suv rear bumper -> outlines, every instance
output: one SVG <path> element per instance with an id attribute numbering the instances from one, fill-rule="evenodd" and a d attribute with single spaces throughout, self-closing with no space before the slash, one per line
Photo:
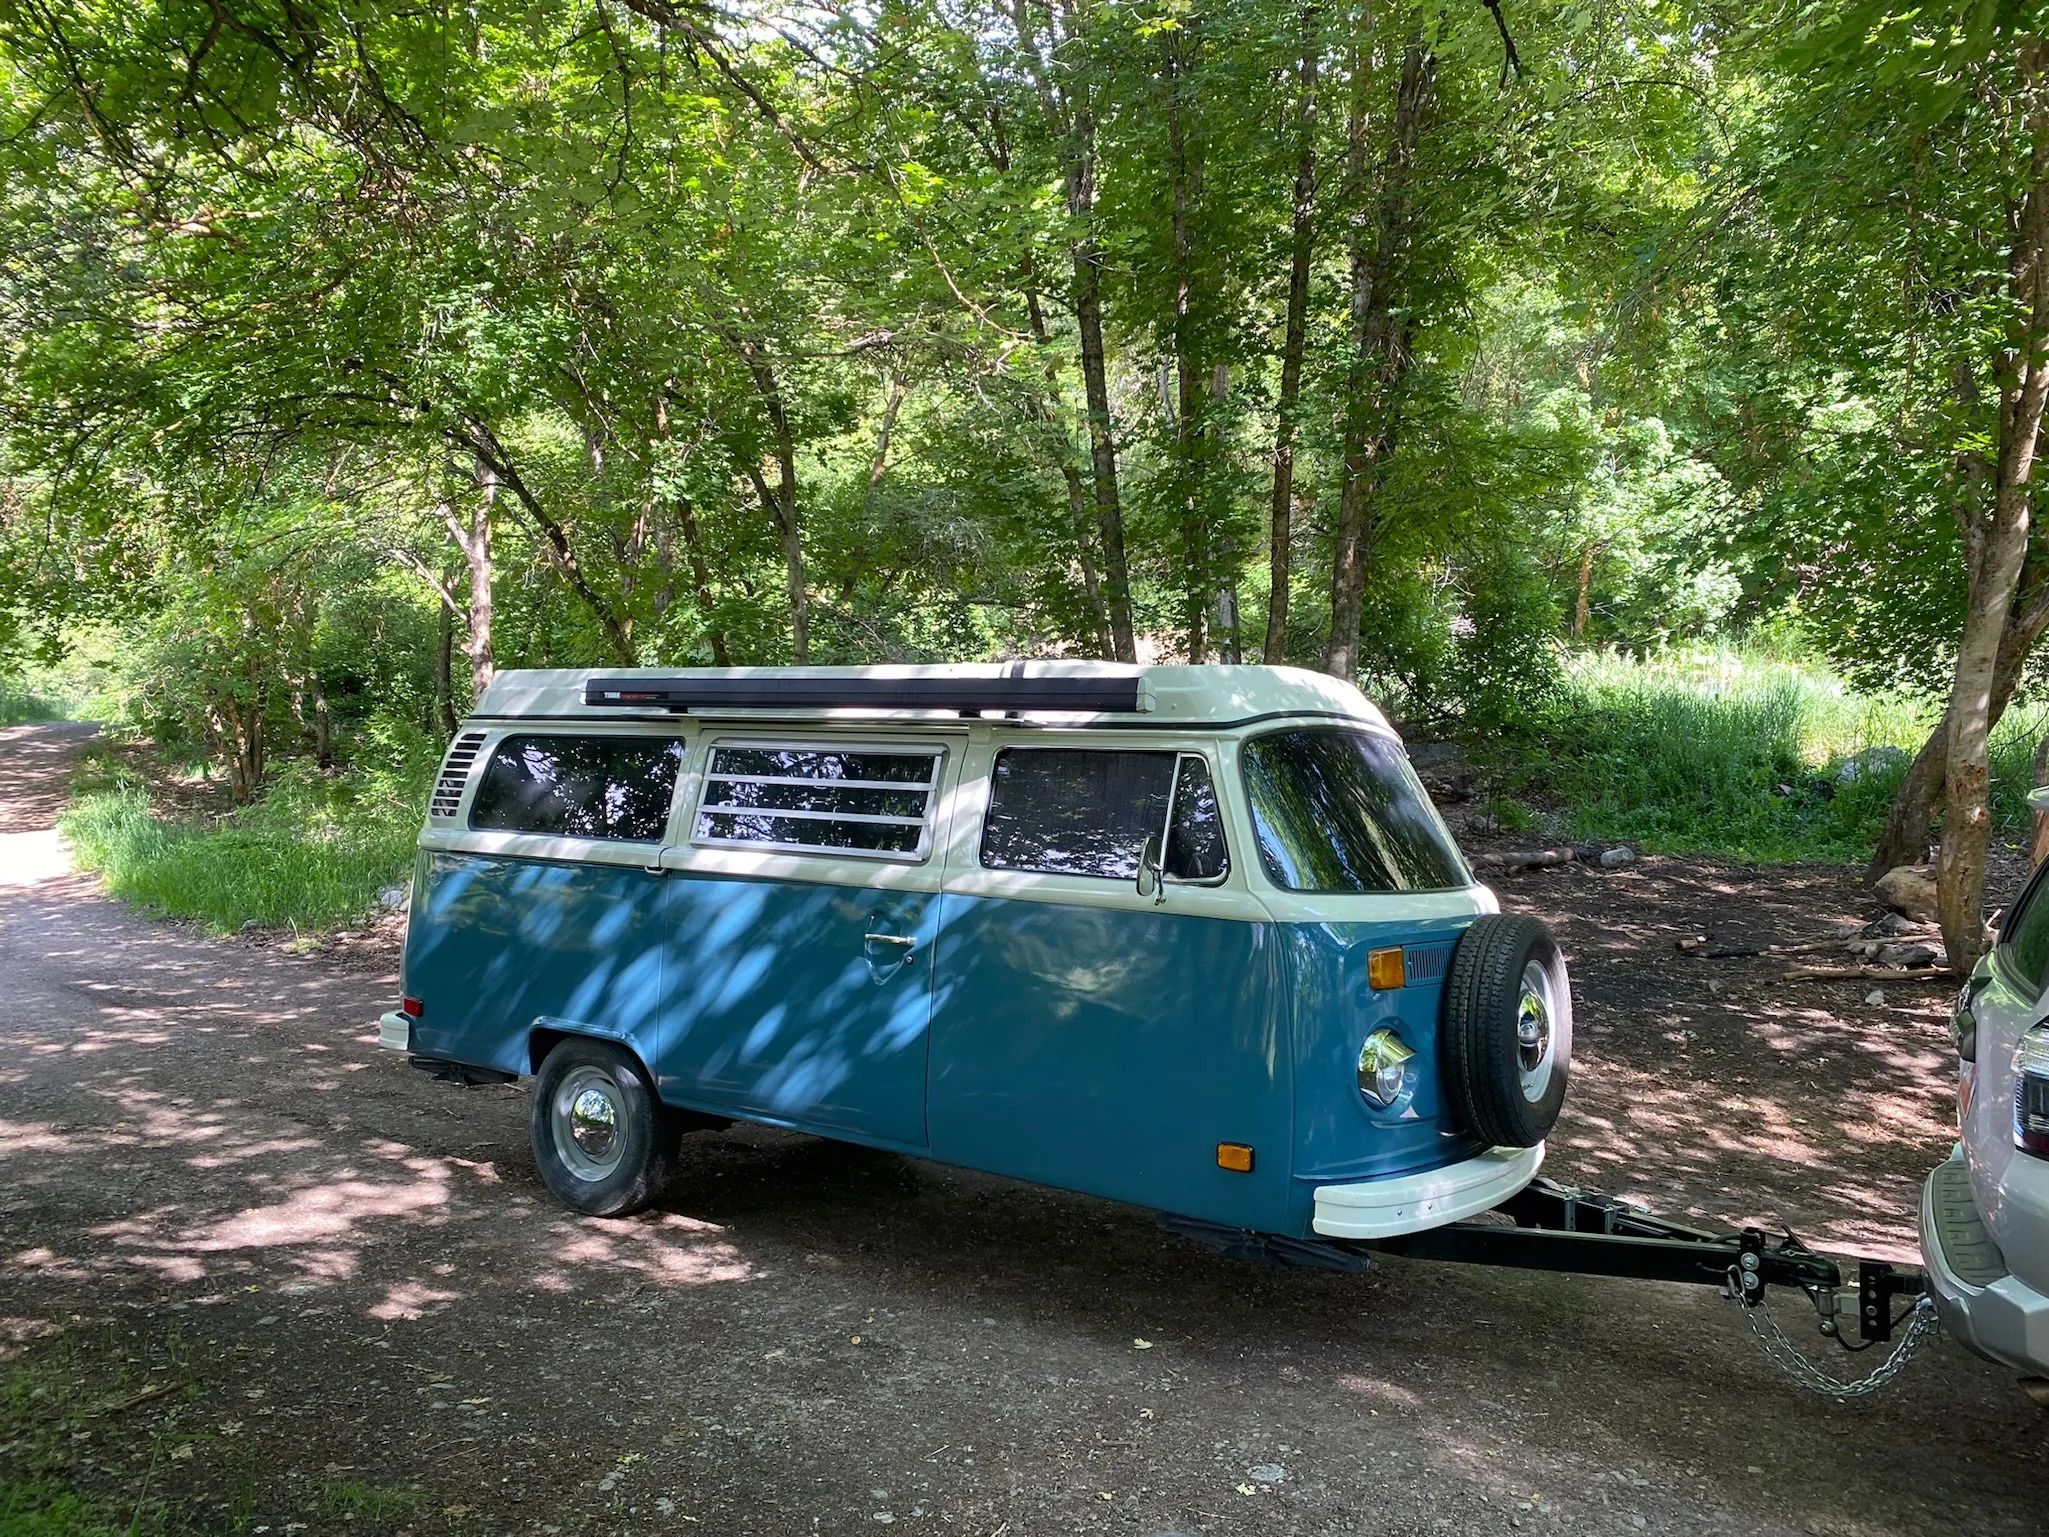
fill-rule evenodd
<path id="1" fill-rule="evenodd" d="M 1970 1350 L 2026 1375 L 2049 1375 L 2049 1297 L 2013 1277 L 1976 1208 L 1961 1147 L 1925 1181 L 1921 1208 L 1920 1236 L 1930 1291 L 1944 1326 Z"/>
<path id="2" fill-rule="evenodd" d="M 1383 1239 L 1430 1229 L 1488 1210 L 1524 1189 L 1535 1177 L 1544 1159 L 1544 1144 L 1526 1148 L 1498 1148 L 1437 1169 L 1352 1184 L 1319 1186 L 1315 1191 L 1313 1233 L 1325 1237 L 1361 1240 Z"/>

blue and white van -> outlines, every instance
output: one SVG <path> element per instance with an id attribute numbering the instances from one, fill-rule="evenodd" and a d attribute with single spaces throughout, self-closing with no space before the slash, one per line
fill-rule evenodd
<path id="1" fill-rule="evenodd" d="M 939 667 L 503 672 L 448 749 L 420 840 L 398 1009 L 382 1018 L 382 1043 L 464 1082 L 532 1076 L 532 1141 L 545 1182 L 579 1212 L 619 1215 L 652 1201 L 674 1168 L 683 1132 L 745 1119 L 1138 1204 L 1190 1223 L 1297 1239 L 1380 1240 L 1490 1209 L 1533 1179 L 1567 1086 L 1573 1013 L 1563 956 L 1538 921 L 1505 917 L 1470 873 L 1382 715 L 1354 688 L 1321 674 L 1279 668 L 1033 662 Z"/>

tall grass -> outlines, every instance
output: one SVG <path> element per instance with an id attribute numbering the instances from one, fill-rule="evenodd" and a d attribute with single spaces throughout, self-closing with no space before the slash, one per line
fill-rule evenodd
<path id="1" fill-rule="evenodd" d="M 1538 747 L 1501 766 L 1512 787 L 1555 806 L 1563 831 L 1590 840 L 1631 840 L 1652 851 L 1713 854 L 1755 861 L 1860 861 L 1868 857 L 1911 755 L 1924 740 L 1934 712 L 1909 700 L 1864 697 L 1816 666 L 1715 649 L 1636 660 L 1601 655 L 1576 661 Z M 2016 709 L 1995 734 L 1992 755 L 1995 819 L 2008 831 L 2026 826 L 2033 746 L 2044 722 L 2038 710 Z"/>
<path id="2" fill-rule="evenodd" d="M 116 756 L 101 750 L 86 755 L 74 785 L 74 801 L 59 823 L 81 867 L 100 873 L 109 893 L 161 914 L 198 920 L 219 933 L 233 932 L 252 920 L 259 926 L 315 930 L 340 926 L 372 909 L 379 889 L 407 878 L 432 770 L 332 777 L 294 767 L 281 774 L 259 801 L 214 822 L 177 821 L 155 814 L 143 786 Z"/>

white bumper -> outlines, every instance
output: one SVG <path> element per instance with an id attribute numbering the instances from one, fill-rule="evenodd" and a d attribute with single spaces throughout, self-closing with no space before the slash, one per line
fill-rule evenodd
<path id="1" fill-rule="evenodd" d="M 390 1011 L 381 1015 L 379 1021 L 379 1047 L 405 1052 L 410 1050 L 410 1030 L 412 1022 L 410 1017 L 399 1011 Z"/>
<path id="2" fill-rule="evenodd" d="M 1318 1187 L 1315 1194 L 1313 1232 L 1325 1237 L 1366 1240 L 1387 1238 L 1434 1228 L 1490 1209 L 1528 1186 L 1542 1165 L 1544 1146 L 1526 1148 L 1498 1148 L 1459 1163 L 1432 1170 L 1368 1182 Z"/>

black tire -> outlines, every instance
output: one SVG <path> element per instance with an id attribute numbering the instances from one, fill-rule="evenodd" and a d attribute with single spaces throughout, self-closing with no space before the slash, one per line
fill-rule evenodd
<path id="1" fill-rule="evenodd" d="M 1452 1108 L 1471 1133 L 1488 1146 L 1531 1147 L 1543 1142 L 1562 1109 L 1569 1077 L 1572 1025 L 1569 979 L 1563 955 L 1545 925 L 1535 918 L 1483 915 L 1468 929 L 1454 953 L 1445 991 L 1441 1053 Z M 1527 977 L 1540 1017 L 1530 1032 L 1522 1027 Z"/>
<path id="2" fill-rule="evenodd" d="M 560 1041 L 545 1058 L 535 1079 L 530 1124 L 534 1154 L 543 1181 L 568 1208 L 593 1216 L 620 1216 L 642 1209 L 656 1198 L 672 1173 L 680 1141 L 681 1123 L 659 1102 L 645 1068 L 631 1053 L 603 1041 L 573 1037 Z"/>

